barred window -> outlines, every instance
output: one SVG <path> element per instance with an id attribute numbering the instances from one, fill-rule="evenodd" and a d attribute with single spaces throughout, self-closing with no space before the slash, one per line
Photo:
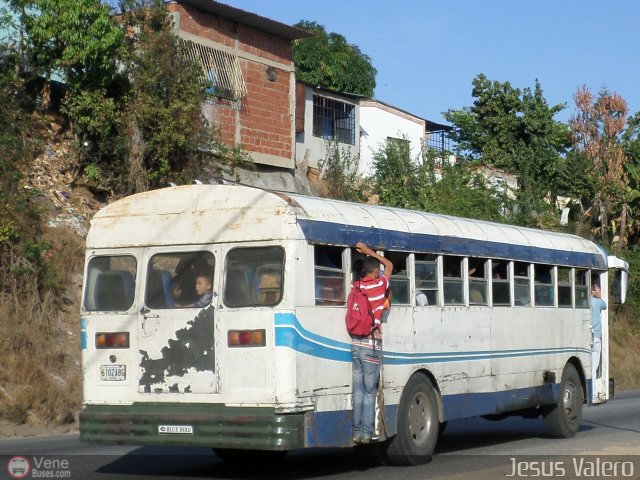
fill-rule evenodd
<path id="1" fill-rule="evenodd" d="M 313 94 L 313 135 L 317 137 L 329 139 L 334 139 L 341 143 L 355 145 L 355 107 L 354 105 Z"/>
<path id="2" fill-rule="evenodd" d="M 229 100 L 240 100 L 246 96 L 246 87 L 238 59 L 236 55 L 229 53 L 188 40 L 180 39 L 180 44 L 186 57 L 201 66 L 203 78 L 209 85 L 206 92 L 213 96 Z"/>

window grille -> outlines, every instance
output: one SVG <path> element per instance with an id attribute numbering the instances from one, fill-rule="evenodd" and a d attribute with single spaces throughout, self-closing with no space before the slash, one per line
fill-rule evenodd
<path id="1" fill-rule="evenodd" d="M 203 71 L 203 79 L 212 85 L 208 88 L 207 93 L 220 98 L 238 101 L 246 96 L 246 87 L 237 56 L 220 50 L 187 40 L 180 39 L 180 44 L 183 48 L 187 58 L 201 66 Z"/>
<path id="2" fill-rule="evenodd" d="M 436 159 L 443 163 L 445 162 L 447 157 L 451 151 L 451 145 L 450 143 L 449 130 L 441 130 L 427 131 L 427 150 L 432 153 Z"/>
<path id="3" fill-rule="evenodd" d="M 313 94 L 313 135 L 317 137 L 329 139 L 335 139 L 341 143 L 355 145 L 355 107 L 354 105 Z"/>

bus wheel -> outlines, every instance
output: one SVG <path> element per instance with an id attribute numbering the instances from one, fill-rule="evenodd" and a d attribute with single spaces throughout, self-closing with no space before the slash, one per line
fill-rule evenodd
<path id="1" fill-rule="evenodd" d="M 251 450 L 220 448 L 213 448 L 214 453 L 225 462 L 233 464 L 246 464 L 247 461 L 251 461 L 258 460 L 264 463 L 275 463 L 284 459 L 288 451 L 273 451 Z"/>
<path id="2" fill-rule="evenodd" d="M 436 444 L 440 427 L 438 415 L 436 391 L 429 380 L 424 375 L 416 374 L 409 381 L 405 387 L 399 404 L 397 420 L 397 433 L 389 442 L 386 453 L 390 463 L 401 465 L 419 465 L 430 461 Z"/>
<path id="3" fill-rule="evenodd" d="M 584 395 L 580 378 L 576 369 L 572 364 L 567 364 L 563 372 L 560 387 L 556 404 L 549 407 L 544 416 L 544 422 L 546 430 L 549 435 L 556 438 L 570 438 L 574 436 L 578 430 L 581 422 Z"/>

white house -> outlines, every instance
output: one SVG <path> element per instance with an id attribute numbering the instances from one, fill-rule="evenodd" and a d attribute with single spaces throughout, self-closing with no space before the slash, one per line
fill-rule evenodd
<path id="1" fill-rule="evenodd" d="M 389 141 L 398 142 L 408 142 L 412 157 L 420 161 L 424 146 L 426 130 L 426 120 L 403 110 L 378 100 L 367 99 L 360 101 L 360 156 L 359 173 L 364 176 L 369 176 L 373 174 L 373 157 L 375 152 L 379 150 Z"/>

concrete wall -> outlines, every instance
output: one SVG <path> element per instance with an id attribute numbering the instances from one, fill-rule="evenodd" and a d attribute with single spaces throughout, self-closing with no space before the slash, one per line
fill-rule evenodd
<path id="1" fill-rule="evenodd" d="M 328 139 L 313 136 L 313 99 L 314 89 L 305 85 L 304 104 L 304 131 L 296 133 L 296 141 L 295 152 L 296 164 L 300 165 L 304 161 L 307 150 L 308 167 L 319 168 L 327 155 L 327 151 Z M 317 91 L 321 96 L 333 99 L 342 102 L 351 104 L 355 106 L 355 145 L 340 143 L 339 147 L 355 156 L 358 152 L 360 147 L 360 116 L 358 102 L 352 99 L 324 91 Z"/>
<path id="2" fill-rule="evenodd" d="M 222 141 L 228 144 L 238 143 L 257 163 L 289 168 L 294 168 L 294 135 L 293 118 L 295 106 L 295 80 L 290 41 L 239 23 L 201 11 L 191 6 L 180 4 L 169 4 L 168 7 L 173 14 L 178 37 L 232 54 L 237 55 L 247 91 L 246 96 L 239 103 L 222 100 L 206 106 L 206 113 L 209 119 L 219 130 Z M 276 70 L 275 81 L 268 80 L 266 72 L 269 67 Z"/>

